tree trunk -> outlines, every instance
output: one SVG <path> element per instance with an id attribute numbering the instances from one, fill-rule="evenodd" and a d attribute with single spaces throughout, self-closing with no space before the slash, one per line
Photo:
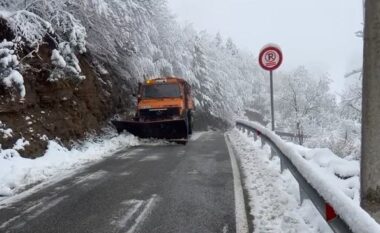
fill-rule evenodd
<path id="1" fill-rule="evenodd" d="M 380 223 L 380 0 L 366 0 L 365 7 L 364 51 L 363 84 L 362 142 L 361 175 L 361 205 L 366 210 Z"/>

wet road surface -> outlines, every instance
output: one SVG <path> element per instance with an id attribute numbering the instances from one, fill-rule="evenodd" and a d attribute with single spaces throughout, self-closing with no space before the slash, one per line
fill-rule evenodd
<path id="1" fill-rule="evenodd" d="M 230 158 L 223 134 L 218 132 L 206 132 L 199 137 L 195 137 L 185 146 L 176 144 L 143 146 L 129 148 L 118 152 L 112 156 L 88 167 L 65 179 L 36 192 L 15 203 L 0 207 L 0 232 L 35 233 L 54 232 L 87 233 L 110 233 L 114 232 L 127 233 L 178 233 L 236 232 L 234 192 L 234 185 Z"/>

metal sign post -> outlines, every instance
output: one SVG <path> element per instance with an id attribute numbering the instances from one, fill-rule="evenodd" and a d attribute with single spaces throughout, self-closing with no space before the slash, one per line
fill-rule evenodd
<path id="1" fill-rule="evenodd" d="M 283 56 L 281 50 L 278 46 L 271 44 L 264 46 L 260 53 L 259 58 L 259 62 L 261 67 L 266 70 L 271 72 L 270 73 L 270 85 L 271 105 L 272 131 L 275 131 L 275 125 L 274 106 L 274 96 L 273 91 L 274 93 L 273 80 L 273 70 L 279 68 L 282 63 L 283 59 Z"/>
<path id="2" fill-rule="evenodd" d="M 273 86 L 273 71 L 270 71 L 270 87 L 271 103 L 271 116 L 272 122 L 271 120 L 272 126 L 272 131 L 275 131 L 275 124 L 274 107 L 274 103 Z"/>

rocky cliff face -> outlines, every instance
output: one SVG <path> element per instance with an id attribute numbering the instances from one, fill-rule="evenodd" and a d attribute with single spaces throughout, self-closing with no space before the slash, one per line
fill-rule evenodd
<path id="1" fill-rule="evenodd" d="M 97 60 L 88 53 L 81 55 L 77 55 L 82 72 L 86 78 L 81 81 L 75 81 L 71 79 L 62 79 L 52 82 L 47 80 L 54 68 L 51 61 L 52 52 L 56 45 L 47 37 L 37 51 L 33 52 L 27 47 L 20 48 L 17 52 L 22 68 L 21 72 L 24 78 L 24 84 L 26 91 L 25 99 L 20 99 L 17 92 L 14 88 L 7 88 L 0 84 L 0 120 L 4 128 L 11 128 L 13 132 L 11 137 L 0 138 L 0 144 L 3 149 L 12 148 L 18 139 L 23 138 L 30 143 L 19 153 L 26 157 L 34 157 L 42 155 L 46 148 L 48 139 L 57 139 L 69 147 L 71 141 L 80 139 L 90 132 L 96 132 L 107 124 L 107 120 L 116 113 L 121 112 L 129 107 L 130 99 L 129 93 L 132 88 L 125 83 L 122 78 L 114 76 L 111 70 L 99 65 Z M 7 26 L 6 21 L 0 19 L 0 41 L 6 40 L 10 41 L 14 39 L 13 35 Z"/>

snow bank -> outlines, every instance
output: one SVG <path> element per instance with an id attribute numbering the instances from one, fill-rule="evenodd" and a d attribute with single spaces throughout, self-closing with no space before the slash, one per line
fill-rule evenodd
<path id="1" fill-rule="evenodd" d="M 65 172 L 81 167 L 90 162 L 95 161 L 110 155 L 119 150 L 128 146 L 134 146 L 139 144 L 138 139 L 131 135 L 120 134 L 122 135 L 112 137 L 108 136 L 99 139 L 87 140 L 82 146 L 69 150 L 63 147 L 56 142 L 52 140 L 48 142 L 48 148 L 44 156 L 33 160 L 22 158 L 17 151 L 25 146 L 28 142 L 22 139 L 18 140 L 13 149 L 0 150 L 0 196 L 10 196 L 24 189 L 30 185 L 45 181 L 53 177 L 59 176 Z"/>
<path id="2" fill-rule="evenodd" d="M 332 205 L 336 212 L 349 226 L 354 233 L 373 233 L 380 232 L 380 226 L 369 214 L 360 207 L 358 194 L 359 186 L 359 164 L 355 161 L 345 161 L 326 149 L 317 149 L 313 150 L 301 147 L 285 141 L 273 132 L 258 123 L 241 120 L 237 121 L 259 130 L 264 135 L 271 139 L 277 146 L 291 161 L 308 182 L 313 186 L 326 201 Z M 337 175 L 347 178 L 347 176 L 351 177 L 347 179 L 340 179 Z"/>
<path id="3" fill-rule="evenodd" d="M 270 148 L 266 146 L 261 149 L 261 142 L 252 140 L 248 135 L 240 133 L 237 129 L 227 133 L 239 159 L 244 179 L 244 184 L 245 188 L 248 192 L 249 202 L 251 209 L 251 215 L 253 216 L 254 232 L 260 233 L 265 232 L 288 233 L 300 232 L 305 233 L 315 233 L 319 232 L 328 233 L 332 232 L 323 219 L 309 201 L 305 201 L 301 206 L 299 204 L 300 200 L 297 182 L 288 171 L 281 173 L 280 168 L 280 164 L 278 159 L 270 160 Z"/>

